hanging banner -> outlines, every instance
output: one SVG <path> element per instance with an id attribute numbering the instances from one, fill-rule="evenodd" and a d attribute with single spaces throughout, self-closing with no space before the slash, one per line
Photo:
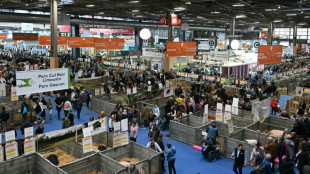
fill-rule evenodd
<path id="1" fill-rule="evenodd" d="M 125 44 L 125 40 L 122 38 L 95 38 L 94 43 L 96 51 L 97 50 L 120 50 L 124 49 Z"/>
<path id="2" fill-rule="evenodd" d="M 24 154 L 27 155 L 33 153 L 37 152 L 36 151 L 35 146 L 35 140 L 32 139 L 32 140 L 25 141 L 24 144 Z"/>
<path id="3" fill-rule="evenodd" d="M 117 133 L 116 132 L 113 136 L 113 148 L 117 147 L 121 145 L 121 134 Z"/>
<path id="4" fill-rule="evenodd" d="M 16 91 L 16 87 L 11 87 L 11 101 L 18 101 L 18 97 Z"/>
<path id="5" fill-rule="evenodd" d="M 129 143 L 128 136 L 128 132 L 126 131 L 127 132 L 122 132 L 121 135 L 121 145 L 125 145 Z"/>
<path id="6" fill-rule="evenodd" d="M 258 48 L 258 65 L 269 64 L 280 63 L 282 61 L 283 47 L 282 45 L 260 45 Z"/>
<path id="7" fill-rule="evenodd" d="M 196 55 L 196 42 L 167 42 L 166 47 L 166 53 L 167 57 L 171 57 L 186 56 L 192 56 Z"/>
<path id="8" fill-rule="evenodd" d="M 159 25 L 168 25 L 168 17 L 166 17 L 160 16 L 159 19 Z"/>
<path id="9" fill-rule="evenodd" d="M 131 93 L 131 88 L 127 88 L 127 95 L 130 95 Z"/>
<path id="10" fill-rule="evenodd" d="M 0 146 L 0 162 L 3 162 L 4 160 L 4 154 L 3 150 L 4 150 L 2 146 Z"/>
<path id="11" fill-rule="evenodd" d="M 13 33 L 12 36 L 13 40 L 17 40 L 32 41 L 37 41 L 38 39 L 38 33 Z"/>
<path id="12" fill-rule="evenodd" d="M 83 153 L 87 153 L 93 151 L 93 148 L 92 137 L 87 137 L 82 139 L 83 143 Z"/>
<path id="13" fill-rule="evenodd" d="M 24 136 L 27 140 L 27 138 L 31 138 L 32 140 L 34 133 L 33 127 L 27 127 L 29 128 L 24 128 Z"/>
<path id="14" fill-rule="evenodd" d="M 219 60 L 224 61 L 228 60 L 229 56 L 229 55 L 228 51 L 210 51 L 210 60 Z"/>
<path id="15" fill-rule="evenodd" d="M 17 95 L 23 95 L 35 93 L 40 93 L 44 92 L 62 90 L 66 89 L 70 89 L 70 69 L 66 68 L 61 68 L 63 69 L 48 69 L 42 70 L 26 71 L 28 72 L 22 71 L 16 71 L 16 81 Z"/>
<path id="16" fill-rule="evenodd" d="M 11 131 L 5 132 L 5 140 L 6 142 L 10 142 L 15 140 L 15 131 L 13 130 Z"/>
<path id="17" fill-rule="evenodd" d="M 8 160 L 16 157 L 19 156 L 18 153 L 17 143 L 15 141 L 14 143 L 8 144 L 5 145 L 6 159 Z"/>
<path id="18" fill-rule="evenodd" d="M 304 88 L 304 93 L 310 94 L 310 88 Z"/>
<path id="19" fill-rule="evenodd" d="M 48 46 L 46 45 L 51 45 L 51 37 L 49 36 L 40 36 L 39 39 L 39 45 Z M 68 41 L 68 37 L 66 36 L 57 36 L 57 44 L 60 45 L 67 45 Z"/>
<path id="20" fill-rule="evenodd" d="M 68 40 L 68 46 L 72 48 L 88 48 L 93 47 L 95 46 L 94 41 L 95 43 L 95 38 L 89 37 L 69 37 Z"/>
<path id="21" fill-rule="evenodd" d="M 0 33 L 0 40 L 7 40 L 8 36 L 8 34 L 6 33 Z"/>

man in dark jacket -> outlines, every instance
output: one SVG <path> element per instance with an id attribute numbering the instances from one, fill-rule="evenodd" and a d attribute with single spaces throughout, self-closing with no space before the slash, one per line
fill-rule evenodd
<path id="1" fill-rule="evenodd" d="M 207 139 L 211 139 L 215 142 L 218 135 L 218 129 L 216 127 L 215 123 L 213 123 L 207 128 L 206 132 L 208 133 Z"/>
<path id="2" fill-rule="evenodd" d="M 179 97 L 183 92 L 182 88 L 178 85 L 178 88 L 175 89 L 175 96 Z"/>
<path id="3" fill-rule="evenodd" d="M 39 125 L 41 126 L 38 126 L 35 132 L 35 136 L 36 135 L 44 133 L 44 125 L 42 124 Z"/>
<path id="4" fill-rule="evenodd" d="M 58 114 L 58 119 L 60 119 L 60 113 L 63 106 L 64 102 L 58 93 L 57 96 L 55 100 L 55 103 Z"/>
<path id="5" fill-rule="evenodd" d="M 235 174 L 242 174 L 242 168 L 245 167 L 246 167 L 247 161 L 246 151 L 243 149 L 243 145 L 241 144 L 239 144 L 237 149 L 236 147 L 232 154 L 232 156 L 234 159 L 233 172 L 234 170 Z M 238 168 L 238 172 L 237 170 Z"/>
<path id="6" fill-rule="evenodd" d="M 28 105 L 24 99 L 23 102 L 21 105 L 21 110 L 23 122 L 24 124 L 26 121 L 27 113 L 29 112 L 29 108 Z"/>
<path id="7" fill-rule="evenodd" d="M 79 98 L 76 100 L 76 106 L 77 114 L 77 118 L 80 119 L 80 115 L 82 108 L 82 103 Z"/>
<path id="8" fill-rule="evenodd" d="M 303 101 L 299 103 L 298 112 L 297 111 L 298 115 L 303 116 L 306 108 L 306 104 L 304 98 Z"/>
<path id="9" fill-rule="evenodd" d="M 0 115 L 1 124 L 2 128 L 3 131 L 7 131 L 7 123 L 9 119 L 9 112 L 8 114 L 5 110 L 5 107 L 2 107 L 2 113 Z"/>

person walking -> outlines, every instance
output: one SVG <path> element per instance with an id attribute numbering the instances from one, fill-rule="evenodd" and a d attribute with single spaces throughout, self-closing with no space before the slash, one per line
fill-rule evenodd
<path id="1" fill-rule="evenodd" d="M 80 119 L 80 115 L 82 108 L 82 101 L 81 103 L 80 99 L 79 97 L 76 101 L 76 106 L 77 114 L 77 118 Z"/>
<path id="2" fill-rule="evenodd" d="M 172 143 L 167 143 L 167 147 L 168 149 L 166 153 L 166 158 L 168 162 L 168 166 L 169 174 L 172 174 L 172 169 L 173 171 L 173 173 L 176 174 L 176 170 L 174 164 L 175 166 L 176 154 L 176 149 L 175 147 L 170 144 Z"/>
<path id="3" fill-rule="evenodd" d="M 135 121 L 133 121 L 131 126 L 130 129 L 130 140 L 136 142 L 136 141 L 138 134 L 138 127 Z"/>
<path id="4" fill-rule="evenodd" d="M 36 124 L 41 121 L 43 122 L 41 123 L 45 123 L 44 117 L 43 119 L 41 116 L 41 112 L 42 114 L 43 108 L 42 104 L 38 99 L 36 102 L 36 106 L 34 106 L 34 109 L 36 113 L 36 121 L 33 123 Z"/>
<path id="5" fill-rule="evenodd" d="M 232 154 L 231 156 L 234 158 L 233 172 L 234 170 L 235 174 L 242 174 L 242 168 L 245 167 L 246 167 L 247 161 L 246 151 L 243 149 L 243 145 L 241 144 L 239 144 L 237 149 L 236 147 Z M 238 172 L 237 170 L 238 168 Z"/>
<path id="6" fill-rule="evenodd" d="M 276 158 L 277 154 L 277 146 L 275 142 L 273 141 L 272 137 L 268 137 L 268 143 L 265 147 L 265 154 L 269 154 L 267 153 L 271 154 L 271 158 L 270 162 L 272 163 L 272 167 L 271 171 L 274 172 L 275 172 L 275 166 L 274 159 Z"/>
<path id="7" fill-rule="evenodd" d="M 277 111 L 278 103 L 279 103 L 277 98 L 275 96 L 272 100 L 270 105 L 272 110 L 271 112 L 272 113 L 270 114 L 275 116 Z"/>
<path id="8" fill-rule="evenodd" d="M 23 122 L 24 124 L 26 122 L 26 118 L 29 111 L 29 109 L 28 105 L 25 100 L 26 99 L 24 99 L 21 105 L 21 110 Z"/>
<path id="9" fill-rule="evenodd" d="M 47 103 L 45 99 L 43 98 L 45 97 L 41 97 L 42 109 L 41 117 L 45 120 L 46 120 L 46 115 L 45 110 L 47 107 Z"/>
<path id="10" fill-rule="evenodd" d="M 165 146 L 162 139 L 163 138 L 163 134 L 161 133 L 157 139 L 156 141 L 158 145 L 159 145 L 163 152 L 164 152 L 165 152 Z M 161 173 L 165 173 L 165 157 L 164 153 L 162 154 L 161 163 L 161 169 L 162 169 Z"/>
<path id="11" fill-rule="evenodd" d="M 86 105 L 88 109 L 89 107 L 89 103 L 91 99 L 92 95 L 90 92 L 89 93 L 87 89 L 86 89 L 85 93 L 86 101 Z"/>
<path id="12" fill-rule="evenodd" d="M 49 98 L 47 102 L 47 107 L 49 115 L 49 120 L 53 120 L 52 110 L 53 108 L 53 104 Z"/>
<path id="13" fill-rule="evenodd" d="M 2 107 L 2 113 L 0 114 L 1 120 L 0 118 L 1 122 L 2 130 L 5 131 L 7 131 L 7 123 L 9 119 L 9 112 L 8 114 L 5 110 L 5 107 Z"/>
<path id="14" fill-rule="evenodd" d="M 156 114 L 160 115 L 160 112 L 159 108 L 156 104 L 154 105 L 153 114 L 155 114 L 156 116 Z"/>
<path id="15" fill-rule="evenodd" d="M 62 107 L 64 103 L 60 96 L 60 94 L 57 94 L 57 96 L 55 100 L 55 103 L 58 114 L 58 119 L 60 119 L 60 114 Z"/>
<path id="16" fill-rule="evenodd" d="M 143 120 L 144 124 L 144 128 L 147 128 L 148 126 L 148 120 L 150 112 L 147 105 L 145 104 L 143 104 L 143 107 L 141 116 Z"/>
<path id="17" fill-rule="evenodd" d="M 153 150 L 158 152 L 162 152 L 162 151 L 159 145 L 155 142 L 153 138 L 151 138 L 150 141 L 146 146 L 146 148 L 149 148 Z"/>
<path id="18" fill-rule="evenodd" d="M 64 111 L 65 117 L 68 115 L 69 111 L 72 111 L 72 106 L 70 101 L 68 99 L 64 104 Z"/>
<path id="19" fill-rule="evenodd" d="M 154 126 L 160 129 L 161 130 L 163 126 L 163 121 L 157 113 L 156 116 L 154 120 Z"/>

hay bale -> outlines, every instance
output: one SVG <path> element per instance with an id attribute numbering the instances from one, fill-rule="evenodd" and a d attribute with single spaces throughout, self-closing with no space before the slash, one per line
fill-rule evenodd
<path id="1" fill-rule="evenodd" d="M 58 159 L 59 163 L 58 166 L 61 166 L 74 161 L 78 159 L 68 153 L 57 147 L 53 150 L 42 154 L 42 155 L 44 158 L 48 158 L 51 155 L 56 155 Z"/>
<path id="2" fill-rule="evenodd" d="M 126 167 L 130 167 L 130 163 L 133 162 L 135 164 L 139 163 L 141 161 L 139 159 L 135 158 L 123 158 L 119 160 L 119 163 Z"/>

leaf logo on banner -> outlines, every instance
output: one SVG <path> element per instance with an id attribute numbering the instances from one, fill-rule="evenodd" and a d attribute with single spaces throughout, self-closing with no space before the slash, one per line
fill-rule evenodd
<path id="1" fill-rule="evenodd" d="M 32 84 L 34 84 L 34 80 L 31 78 L 28 78 L 24 79 L 18 79 L 16 80 L 20 80 L 24 82 L 25 84 L 18 86 L 19 88 L 28 87 L 32 87 Z"/>

